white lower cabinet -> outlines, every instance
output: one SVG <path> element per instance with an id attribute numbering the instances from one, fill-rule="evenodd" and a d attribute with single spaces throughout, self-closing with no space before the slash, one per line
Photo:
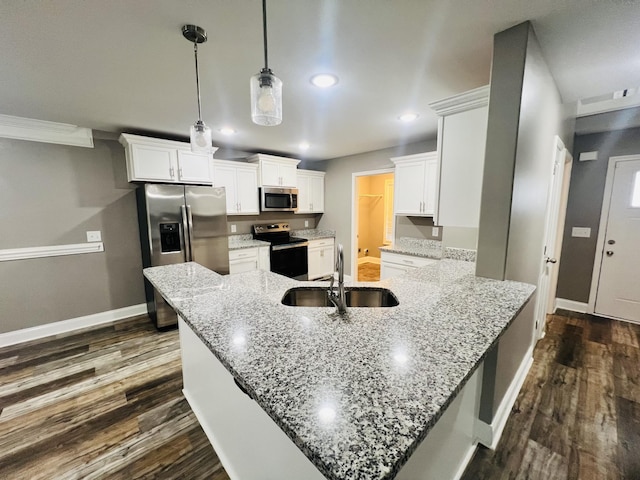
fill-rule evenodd
<path id="1" fill-rule="evenodd" d="M 241 273 L 249 271 L 262 270 L 270 271 L 270 267 L 269 246 L 264 247 L 244 248 L 245 249 L 231 250 L 229 253 L 229 260 L 230 274 Z"/>
<path id="2" fill-rule="evenodd" d="M 326 239 L 310 240 L 308 248 L 308 279 L 313 280 L 333 274 L 335 270 L 334 251 L 335 251 L 333 238 L 328 238 Z"/>
<path id="3" fill-rule="evenodd" d="M 381 251 L 381 273 L 380 278 L 383 280 L 409 271 L 413 269 L 426 266 L 435 263 L 437 260 L 410 255 L 387 252 Z"/>

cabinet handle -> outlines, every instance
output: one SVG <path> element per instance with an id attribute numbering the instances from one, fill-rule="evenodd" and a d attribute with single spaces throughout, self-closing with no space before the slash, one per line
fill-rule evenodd
<path id="1" fill-rule="evenodd" d="M 409 260 L 403 260 L 403 263 L 411 265 L 415 264 L 414 263 L 414 262 Z"/>
<path id="2" fill-rule="evenodd" d="M 173 178 L 174 178 L 174 168 L 172 167 L 170 167 L 170 177 Z"/>
<path id="3" fill-rule="evenodd" d="M 180 167 L 178 171 L 179 177 L 180 178 L 182 178 L 183 174 L 182 168 Z"/>

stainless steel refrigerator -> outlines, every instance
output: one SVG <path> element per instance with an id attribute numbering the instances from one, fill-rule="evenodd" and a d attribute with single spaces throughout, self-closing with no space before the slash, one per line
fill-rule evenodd
<path id="1" fill-rule="evenodd" d="M 221 274 L 229 274 L 228 242 L 225 188 L 221 187 L 192 186 L 159 184 L 144 184 L 137 189 L 138 216 L 142 251 L 143 267 L 158 266 L 193 261 Z M 145 291 L 148 311 L 157 328 L 161 329 L 177 325 L 177 315 L 145 278 Z"/>

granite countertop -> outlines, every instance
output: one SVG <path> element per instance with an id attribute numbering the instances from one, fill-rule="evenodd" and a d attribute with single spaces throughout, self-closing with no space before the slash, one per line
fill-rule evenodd
<path id="1" fill-rule="evenodd" d="M 255 240 L 251 234 L 242 234 L 240 235 L 230 235 L 228 238 L 228 247 L 230 251 L 234 250 L 259 247 L 266 246 L 270 246 L 270 243 L 265 241 Z"/>
<path id="2" fill-rule="evenodd" d="M 387 246 L 379 247 L 379 251 L 410 255 L 434 259 L 441 259 L 443 253 L 442 242 L 437 240 L 432 240 L 404 237 L 400 237 L 394 244 Z"/>
<path id="3" fill-rule="evenodd" d="M 315 282 L 299 282 L 270 272 L 256 271 L 223 277 L 194 262 L 144 269 L 146 276 L 250 395 L 328 479 L 390 479 L 395 476 L 473 373 L 488 351 L 533 294 L 534 286 L 517 282 L 492 280 L 473 276 L 475 266 L 472 262 L 444 259 L 439 262 L 378 283 L 363 285 L 388 287 L 398 296 L 399 306 L 392 308 L 350 308 L 345 317 L 338 317 L 332 308 L 286 307 L 279 302 L 284 293 L 290 287 L 319 284 Z"/>
<path id="4" fill-rule="evenodd" d="M 297 230 L 291 231 L 291 235 L 297 237 L 305 238 L 309 240 L 314 240 L 328 238 L 335 238 L 335 231 L 329 230 L 307 229 L 302 230 Z"/>

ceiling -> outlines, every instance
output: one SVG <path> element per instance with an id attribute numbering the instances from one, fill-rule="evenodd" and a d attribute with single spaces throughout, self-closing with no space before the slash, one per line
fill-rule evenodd
<path id="1" fill-rule="evenodd" d="M 261 0 L 0 0 L 0 43 L 3 47 L 0 66 L 0 114 L 68 123 L 111 132 L 144 132 L 161 136 L 187 138 L 189 127 L 197 118 L 193 48 L 181 35 L 181 25 L 191 22 L 206 29 L 209 41 L 199 47 L 203 119 L 213 130 L 215 144 L 239 150 L 278 153 L 312 160 L 333 158 L 436 137 L 437 122 L 427 103 L 489 83 L 493 34 L 528 19 L 532 22 L 565 103 L 640 85 L 640 2 L 625 0 L 273 0 L 268 1 L 269 66 L 283 82 L 283 124 L 266 128 L 250 123 L 249 78 L 262 68 Z M 331 72 L 339 76 L 338 86 L 322 91 L 309 83 L 312 73 Z M 421 114 L 417 121 L 406 125 L 396 118 L 407 109 Z M 225 137 L 218 130 L 227 125 L 237 130 L 233 136 Z M 312 145 L 306 153 L 299 152 L 298 143 L 304 140 Z"/>

